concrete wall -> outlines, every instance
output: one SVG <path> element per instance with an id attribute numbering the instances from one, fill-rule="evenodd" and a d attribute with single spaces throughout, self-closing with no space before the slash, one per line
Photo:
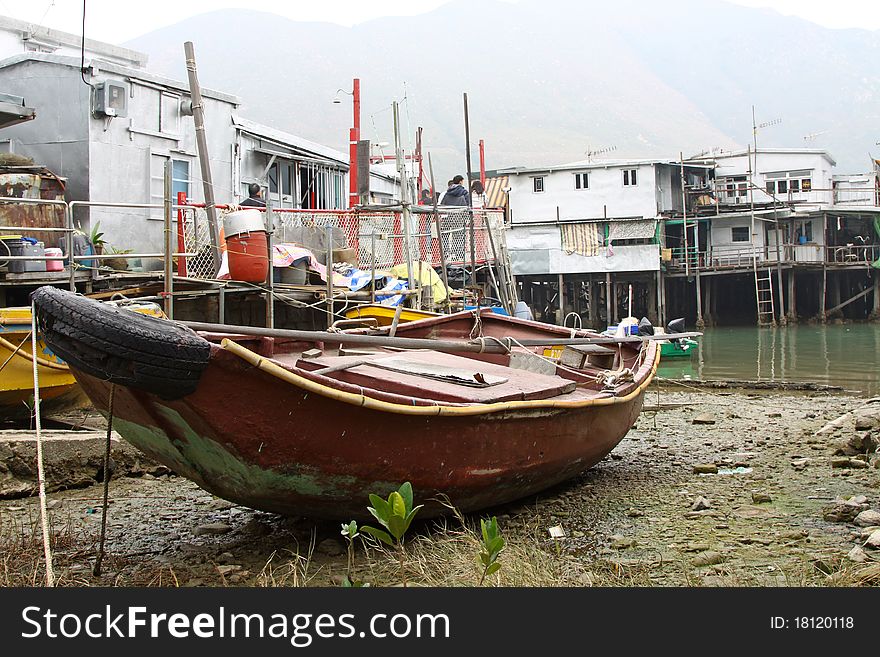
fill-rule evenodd
<path id="1" fill-rule="evenodd" d="M 91 115 L 89 120 L 90 150 L 89 198 L 93 201 L 104 201 L 157 204 L 162 205 L 164 192 L 164 162 L 169 159 L 186 162 L 189 168 L 188 199 L 203 203 L 204 197 L 198 161 L 193 117 L 180 114 L 180 101 L 185 95 L 173 89 L 160 89 L 153 85 L 132 80 L 128 102 L 128 116 L 110 119 Z M 163 230 L 162 211 L 157 209 L 94 208 L 90 212 L 92 222 L 100 221 L 107 241 L 117 248 L 124 248 L 139 252 L 156 252 L 161 250 Z M 232 146 L 235 136 L 230 116 L 236 105 L 208 97 L 203 97 L 206 131 L 215 199 L 218 204 L 232 202 Z M 102 74 L 101 80 L 124 81 L 122 75 Z"/>
<path id="2" fill-rule="evenodd" d="M 616 245 L 610 250 L 605 247 L 601 247 L 597 256 L 586 256 L 566 253 L 562 248 L 561 236 L 559 226 L 553 224 L 540 226 L 514 226 L 507 232 L 507 244 L 514 275 L 567 274 L 608 272 L 655 271 L 659 270 L 659 244 Z"/>
<path id="3" fill-rule="evenodd" d="M 90 101 L 90 88 L 83 83 L 78 70 L 37 61 L 24 61 L 12 67 L 0 68 L 0 90 L 24 97 L 29 106 L 35 108 L 35 119 L 3 129 L 1 137 L 10 140 L 11 151 L 34 158 L 35 163 L 44 165 L 59 175 L 68 178 L 67 200 L 88 198 L 89 163 L 88 144 L 89 132 L 87 108 Z M 66 99 L 63 103 L 57 100 L 61 98 Z"/>
<path id="4" fill-rule="evenodd" d="M 30 52 L 55 54 L 80 58 L 83 39 L 80 34 L 69 33 L 9 17 L 0 16 L 0 59 L 11 56 Z M 95 58 L 127 66 L 145 67 L 148 55 L 130 49 L 85 38 L 85 54 L 88 59 Z"/>
<path id="5" fill-rule="evenodd" d="M 758 188 L 754 193 L 755 203 L 772 203 L 772 198 L 760 190 L 766 189 L 767 173 L 807 170 L 811 172 L 811 182 L 813 191 L 806 193 L 802 192 L 781 197 L 779 201 L 803 201 L 817 203 L 831 203 L 832 172 L 833 166 L 832 161 L 823 152 L 778 152 L 759 150 L 756 159 L 753 154 L 753 165 L 755 169 L 754 184 Z M 747 175 L 749 169 L 748 154 L 744 152 L 733 155 L 719 155 L 715 157 L 717 178 L 739 175 Z M 726 203 L 723 193 L 719 201 Z"/>
<path id="6" fill-rule="evenodd" d="M 557 206 L 562 221 L 604 217 L 656 217 L 658 208 L 654 164 L 609 165 L 600 167 L 593 166 L 579 170 L 572 169 L 514 174 L 510 174 L 510 207 L 513 224 L 557 220 Z M 637 186 L 623 186 L 623 169 L 637 169 Z M 575 189 L 575 173 L 588 173 L 590 186 L 586 189 Z M 544 191 L 540 193 L 533 192 L 533 179 L 537 176 L 544 176 Z"/>

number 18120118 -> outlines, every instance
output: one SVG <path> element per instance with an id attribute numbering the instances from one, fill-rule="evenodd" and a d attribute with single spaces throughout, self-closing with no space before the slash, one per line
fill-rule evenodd
<path id="1" fill-rule="evenodd" d="M 854 617 L 806 616 L 794 618 L 796 629 L 852 629 L 854 626 Z"/>

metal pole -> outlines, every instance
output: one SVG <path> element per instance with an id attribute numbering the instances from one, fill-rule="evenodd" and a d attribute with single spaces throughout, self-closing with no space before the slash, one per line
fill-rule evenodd
<path id="1" fill-rule="evenodd" d="M 452 311 L 449 285 L 446 258 L 437 203 L 437 194 L 432 194 L 434 223 L 439 243 L 440 261 L 442 278 L 446 291 L 446 298 L 447 312 L 451 313 Z M 428 156 L 429 170 L 431 185 L 431 189 L 435 190 L 435 183 L 431 155 L 429 151 Z"/>
<path id="2" fill-rule="evenodd" d="M 472 173 L 470 148 L 469 125 L 469 119 L 467 93 L 463 93 L 463 97 L 466 151 L 467 183 L 468 199 L 470 199 L 470 188 Z M 472 283 L 476 291 L 476 257 L 474 216 L 472 209 L 472 199 L 468 206 L 468 214 L 469 224 L 471 261 L 472 273 Z"/>
<path id="3" fill-rule="evenodd" d="M 824 324 L 827 318 L 826 313 L 827 281 L 827 263 L 828 257 L 827 246 L 823 249 L 825 252 L 822 259 L 823 263 L 822 268 L 822 284 L 821 295 L 819 305 L 819 321 Z M 823 241 L 827 244 L 827 214 L 823 212 Z"/>
<path id="4" fill-rule="evenodd" d="M 371 304 L 375 304 L 376 299 L 375 294 L 376 266 L 375 237 L 375 225 L 371 225 L 371 275 L 370 298 Z"/>
<path id="5" fill-rule="evenodd" d="M 413 349 L 425 349 L 444 352 L 495 353 L 510 353 L 506 337 L 500 337 L 501 344 L 491 341 L 440 340 L 440 339 L 397 337 L 339 332 L 278 329 L 269 329 L 260 327 L 216 324 L 186 321 L 178 322 L 197 331 L 215 332 L 237 335 L 246 335 L 272 337 L 285 337 L 312 343 L 321 342 L 333 344 L 385 346 Z M 685 332 L 652 336 L 634 336 L 583 338 L 563 338 L 518 339 L 517 342 L 524 346 L 542 346 L 627 343 L 634 344 L 673 338 L 698 337 L 703 334 L 699 332 Z"/>
<path id="6" fill-rule="evenodd" d="M 761 325 L 760 306 L 760 295 L 758 287 L 757 262 L 757 256 L 754 241 L 755 222 L 754 207 L 754 195 L 753 191 L 754 185 L 753 179 L 752 148 L 750 144 L 747 149 L 748 161 L 749 195 L 750 211 L 750 242 L 752 254 L 753 273 L 755 278 L 755 282 L 757 315 L 757 322 L 759 326 Z"/>
<path id="7" fill-rule="evenodd" d="M 67 252 L 69 264 L 69 288 L 71 292 L 76 292 L 75 275 L 75 263 L 73 251 L 73 212 L 71 208 L 65 204 L 65 213 L 67 233 Z"/>
<path id="8" fill-rule="evenodd" d="M 499 266 L 498 257 L 492 232 L 492 228 L 487 211 L 484 209 L 482 210 L 488 238 L 493 258 L 493 267 L 497 270 L 500 283 L 496 286 L 501 296 L 501 300 L 506 310 L 513 316 L 514 310 L 513 304 L 510 301 L 507 288 L 507 277 L 503 266 Z M 492 267 L 490 267 L 488 272 L 492 273 Z"/>
<path id="9" fill-rule="evenodd" d="M 197 147 L 205 199 L 205 204 L 209 225 L 212 244 L 212 255 L 215 275 L 219 270 L 221 261 L 220 250 L 220 237 L 214 195 L 205 128 L 203 102 L 196 67 L 193 43 L 188 41 L 184 45 L 189 83 L 192 100 L 192 109 L 195 126 Z"/>
<path id="10" fill-rule="evenodd" d="M 164 173 L 164 303 L 164 311 L 170 320 L 174 318 L 173 299 L 173 279 L 172 256 L 173 251 L 172 240 L 172 165 L 171 158 L 165 160 Z"/>
<path id="11" fill-rule="evenodd" d="M 360 138 L 360 92 L 359 79 L 354 77 L 353 84 L 353 126 L 350 131 L 350 141 L 349 145 L 350 165 L 349 177 L 350 181 L 349 204 L 349 208 L 359 204 L 358 185 L 357 158 L 357 145 Z"/>
<path id="12" fill-rule="evenodd" d="M 606 271 L 606 326 L 610 326 L 613 322 L 612 311 L 612 286 L 611 273 Z"/>
<path id="13" fill-rule="evenodd" d="M 399 129 L 399 120 L 398 103 L 394 100 L 393 109 L 395 151 L 401 187 L 401 195 L 402 217 L 404 225 L 404 250 L 407 268 L 408 290 L 415 290 L 412 268 L 413 269 L 411 250 L 411 222 L 410 203 L 408 196 L 408 185 L 405 162 L 402 150 Z M 418 308 L 422 307 L 420 301 L 417 297 L 416 303 Z"/>
<path id="14" fill-rule="evenodd" d="M 558 276 L 558 293 L 557 297 L 559 316 L 559 323 L 563 324 L 565 315 L 564 312 L 564 274 L 560 273 Z"/>
<path id="15" fill-rule="evenodd" d="M 777 277 L 779 300 L 779 322 L 780 326 L 786 326 L 787 322 L 783 292 L 782 265 L 781 267 L 782 253 L 782 231 L 779 223 L 776 205 L 774 200 L 774 220 L 776 227 L 776 244 L 777 266 Z"/>
<path id="16" fill-rule="evenodd" d="M 480 168 L 480 181 L 485 191 L 486 180 L 485 157 L 484 140 L 480 139 L 479 142 Z"/>
<path id="17" fill-rule="evenodd" d="M 332 326 L 334 314 L 333 289 L 333 226 L 326 226 L 325 233 L 327 242 L 326 261 L 326 303 L 327 325 L 328 329 Z"/>
<path id="18" fill-rule="evenodd" d="M 268 261 L 268 269 L 266 301 L 266 325 L 270 328 L 274 328 L 274 267 L 273 263 L 274 235 L 274 216 L 272 208 L 272 200 L 267 187 L 266 200 L 266 211 L 265 215 Z"/>
<path id="19" fill-rule="evenodd" d="M 680 150 L 680 176 L 682 192 L 682 201 L 683 205 L 682 209 L 683 217 L 683 236 L 684 250 L 685 272 L 686 279 L 689 277 L 689 260 L 688 247 L 687 224 L 687 216 L 685 190 L 684 186 L 685 184 L 683 160 L 683 154 Z"/>

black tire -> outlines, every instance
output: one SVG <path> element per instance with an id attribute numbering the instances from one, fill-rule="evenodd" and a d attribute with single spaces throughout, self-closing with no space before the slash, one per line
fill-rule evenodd
<path id="1" fill-rule="evenodd" d="M 100 303 L 64 290 L 43 286 L 33 293 L 39 328 L 47 344 L 74 368 L 101 379 L 151 392 L 166 398 L 178 398 L 194 391 L 210 357 L 210 343 L 189 330 L 166 319 L 157 318 Z"/>

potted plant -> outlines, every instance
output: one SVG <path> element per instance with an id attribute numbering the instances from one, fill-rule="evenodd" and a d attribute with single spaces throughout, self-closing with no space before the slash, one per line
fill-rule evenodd
<path id="1" fill-rule="evenodd" d="M 89 240 L 93 247 L 95 254 L 102 254 L 106 243 L 103 237 L 104 233 L 99 230 L 100 226 L 100 222 L 98 221 L 93 226 L 89 235 Z"/>

